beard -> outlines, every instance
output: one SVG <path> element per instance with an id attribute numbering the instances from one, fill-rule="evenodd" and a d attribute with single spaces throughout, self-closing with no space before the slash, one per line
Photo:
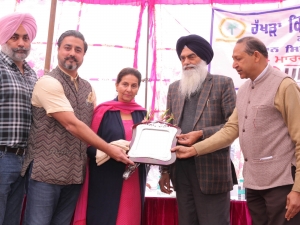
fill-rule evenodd
<path id="1" fill-rule="evenodd" d="M 64 58 L 64 60 L 62 64 L 65 69 L 70 70 L 76 70 L 79 66 L 78 61 L 74 56 L 71 56 Z M 73 63 L 68 63 L 68 60 L 71 59 L 75 62 Z"/>
<path id="2" fill-rule="evenodd" d="M 180 81 L 180 84 L 179 89 L 181 94 L 189 99 L 192 94 L 198 91 L 201 87 L 208 73 L 207 66 L 206 62 L 202 60 L 199 64 L 195 65 L 191 64 L 183 67 L 182 73 L 182 77 Z M 187 70 L 186 69 L 186 68 L 192 68 Z"/>
<path id="3" fill-rule="evenodd" d="M 6 44 L 3 44 L 1 47 L 1 51 L 7 55 L 10 58 L 14 61 L 22 61 L 26 59 L 30 52 L 31 48 L 32 47 L 27 48 L 23 47 L 16 48 L 12 48 Z M 19 53 L 18 51 L 23 51 L 23 53 Z"/>

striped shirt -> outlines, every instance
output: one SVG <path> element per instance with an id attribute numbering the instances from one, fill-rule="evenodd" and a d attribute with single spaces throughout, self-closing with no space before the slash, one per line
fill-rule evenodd
<path id="1" fill-rule="evenodd" d="M 25 148 L 27 144 L 28 135 L 31 123 L 31 96 L 33 88 L 37 80 L 36 74 L 24 60 L 24 74 L 22 74 L 11 58 L 10 58 L 2 52 L 0 52 L 0 145 L 2 145 L 17 148 L 15 147 Z"/>

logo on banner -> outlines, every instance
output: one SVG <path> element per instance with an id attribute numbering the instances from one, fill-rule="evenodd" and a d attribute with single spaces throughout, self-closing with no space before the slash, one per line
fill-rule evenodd
<path id="1" fill-rule="evenodd" d="M 217 38 L 216 41 L 234 42 L 238 39 L 242 37 L 246 30 L 246 24 L 243 22 L 237 19 L 233 18 L 224 18 L 220 23 L 218 28 L 220 33 L 223 37 L 224 38 Z"/>

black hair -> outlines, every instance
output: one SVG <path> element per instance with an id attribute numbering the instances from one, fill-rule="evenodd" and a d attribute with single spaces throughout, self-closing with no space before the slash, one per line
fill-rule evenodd
<path id="1" fill-rule="evenodd" d="M 257 51 L 262 54 L 265 58 L 268 58 L 268 52 L 266 47 L 264 43 L 257 38 L 249 36 L 248 37 L 244 37 L 238 40 L 237 43 L 245 43 L 246 46 L 245 51 L 249 56 L 253 55 L 255 51 Z"/>
<path id="2" fill-rule="evenodd" d="M 141 74 L 137 69 L 129 67 L 122 69 L 119 73 L 117 77 L 116 84 L 119 84 L 124 76 L 128 75 L 130 74 L 135 76 L 138 80 L 138 86 L 140 86 L 141 80 Z"/>
<path id="3" fill-rule="evenodd" d="M 57 43 L 58 47 L 60 47 L 62 42 L 63 41 L 65 37 L 71 36 L 81 39 L 84 43 L 84 53 L 86 53 L 88 46 L 83 35 L 79 31 L 73 30 L 69 30 L 61 34 L 61 36 L 59 38 Z"/>

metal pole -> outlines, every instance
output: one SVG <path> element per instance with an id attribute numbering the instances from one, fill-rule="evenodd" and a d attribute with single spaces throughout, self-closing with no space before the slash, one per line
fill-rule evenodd
<path id="1" fill-rule="evenodd" d="M 44 70 L 44 74 L 48 72 L 49 72 L 50 68 L 50 64 L 53 44 L 53 38 L 54 32 L 55 18 L 56 10 L 57 0 L 51 0 L 51 7 L 49 20 L 48 35 L 47 44 L 45 61 Z"/>

